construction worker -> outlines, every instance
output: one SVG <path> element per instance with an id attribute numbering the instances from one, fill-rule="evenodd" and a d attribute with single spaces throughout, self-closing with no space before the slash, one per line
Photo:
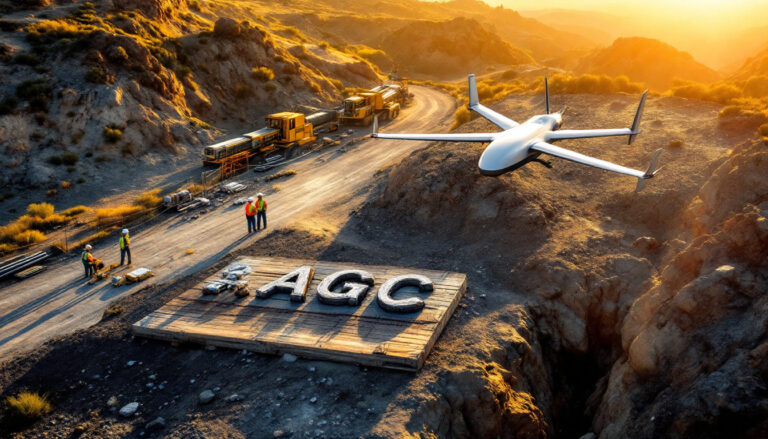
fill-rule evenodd
<path id="1" fill-rule="evenodd" d="M 85 246 L 84 250 L 81 255 L 81 260 L 83 264 L 85 271 L 85 279 L 89 278 L 96 273 L 95 260 L 91 252 L 92 246 L 88 244 Z"/>
<path id="2" fill-rule="evenodd" d="M 257 212 L 257 230 L 261 230 L 261 226 L 262 218 L 264 223 L 264 227 L 266 230 L 267 224 L 266 212 L 267 210 L 267 204 L 263 197 L 263 193 L 258 193 L 257 196 L 256 208 Z"/>
<path id="3" fill-rule="evenodd" d="M 245 206 L 245 212 L 249 234 L 256 230 L 256 206 L 254 202 L 254 197 L 249 197 Z"/>
<path id="4" fill-rule="evenodd" d="M 129 233 L 128 229 L 122 229 L 121 236 L 119 240 L 120 252 L 120 265 L 122 266 L 124 262 L 125 257 L 127 254 L 128 261 L 128 265 L 132 264 L 130 248 L 130 242 Z"/>

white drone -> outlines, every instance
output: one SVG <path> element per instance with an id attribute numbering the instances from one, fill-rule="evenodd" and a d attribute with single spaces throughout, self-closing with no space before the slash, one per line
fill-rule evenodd
<path id="1" fill-rule="evenodd" d="M 655 176 L 661 168 L 656 169 L 656 161 L 662 149 L 657 150 L 652 154 L 649 166 L 645 172 L 629 168 L 588 156 L 551 144 L 556 140 L 617 136 L 628 136 L 628 144 L 631 144 L 639 133 L 639 126 L 648 90 L 643 93 L 631 128 L 578 130 L 559 130 L 565 108 L 559 112 L 550 114 L 548 82 L 545 77 L 546 114 L 535 116 L 520 124 L 480 104 L 474 73 L 468 76 L 469 94 L 469 108 L 505 131 L 490 133 L 418 134 L 388 134 L 378 133 L 378 121 L 374 119 L 372 138 L 429 141 L 472 142 L 491 142 L 481 155 L 478 165 L 480 172 L 485 175 L 496 176 L 512 171 L 534 160 L 551 168 L 551 164 L 538 158 L 542 154 L 548 155 L 617 173 L 638 177 L 637 192 L 643 188 L 646 180 Z"/>

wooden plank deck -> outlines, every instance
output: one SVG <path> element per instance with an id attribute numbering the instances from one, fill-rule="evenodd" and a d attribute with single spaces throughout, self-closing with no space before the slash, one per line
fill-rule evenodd
<path id="1" fill-rule="evenodd" d="M 275 354 L 290 353 L 298 356 L 413 371 L 421 368 L 426 358 L 457 306 L 466 289 L 466 275 L 457 273 L 386 266 L 362 266 L 358 264 L 323 262 L 267 257 L 243 257 L 234 262 L 249 265 L 254 272 L 247 279 L 251 295 L 240 299 L 230 292 L 211 296 L 202 296 L 201 287 L 218 278 L 218 273 L 185 292 L 134 324 L 133 331 L 136 335 L 165 340 L 191 342 Z M 343 269 L 364 269 L 373 275 L 375 283 L 359 306 L 334 306 L 321 304 L 316 297 L 317 286 L 327 275 Z M 404 314 L 387 313 L 376 302 L 376 294 L 381 284 L 390 278 L 401 274 L 420 274 L 429 277 L 434 285 L 434 292 L 418 293 L 416 288 L 408 287 L 401 290 L 396 297 L 417 295 L 424 300 L 426 306 L 419 312 Z M 276 294 L 266 299 L 257 298 L 253 293 L 255 289 L 279 278 L 302 265 L 313 266 L 315 272 L 304 303 L 290 302 L 288 294 Z"/>

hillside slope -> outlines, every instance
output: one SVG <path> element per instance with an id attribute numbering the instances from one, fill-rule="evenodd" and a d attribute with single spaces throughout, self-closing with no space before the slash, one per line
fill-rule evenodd
<path id="1" fill-rule="evenodd" d="M 486 71 L 501 67 L 533 63 L 533 58 L 526 52 L 504 41 L 496 35 L 486 30 L 475 20 L 463 18 L 456 18 L 449 21 L 428 21 L 411 23 L 390 34 L 381 42 L 381 46 L 392 59 L 407 72 L 436 76 L 448 76 L 463 75 L 470 71 Z"/>
<path id="2" fill-rule="evenodd" d="M 680 51 L 669 45 L 657 40 L 646 38 L 632 37 L 634 38 L 619 38 L 609 47 L 597 50 L 585 57 L 576 65 L 575 70 L 582 73 L 606 74 L 611 76 L 626 75 L 632 80 L 645 82 L 649 86 L 658 90 L 665 90 L 669 88 L 675 79 L 687 80 L 701 82 L 711 82 L 719 79 L 719 74 L 711 69 L 697 62 L 690 54 Z"/>
<path id="3" fill-rule="evenodd" d="M 35 12 L 7 15 L 0 36 L 0 73 L 4 79 L 0 88 L 0 143 L 6 152 L 0 159 L 5 171 L 0 178 L 0 185 L 46 186 L 79 174 L 87 181 L 102 169 L 109 169 L 109 161 L 132 159 L 151 152 L 195 153 L 221 133 L 212 127 L 247 129 L 259 127 L 264 113 L 300 106 L 328 106 L 340 100 L 343 86 L 370 86 L 380 78 L 368 62 L 331 47 L 322 47 L 304 36 L 279 33 L 284 27 L 278 22 L 234 20 L 228 16 L 251 17 L 248 9 L 207 9 L 194 2 L 192 7 L 184 0 L 119 0 L 61 6 L 51 5 Z M 75 157 L 66 170 L 52 157 L 66 155 Z M 262 67 L 262 73 L 251 72 Z"/>

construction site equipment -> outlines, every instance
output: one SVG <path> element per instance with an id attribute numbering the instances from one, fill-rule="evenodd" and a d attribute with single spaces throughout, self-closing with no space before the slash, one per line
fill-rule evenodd
<path id="1" fill-rule="evenodd" d="M 26 254 L 19 255 L 8 259 L 0 264 L 0 279 L 14 274 L 41 262 L 50 256 L 44 251 L 41 251 L 30 255 Z"/>
<path id="2" fill-rule="evenodd" d="M 202 197 L 198 197 L 188 202 L 178 205 L 177 206 L 177 211 L 181 212 L 198 207 L 202 207 L 210 205 L 210 199 Z"/>
<path id="3" fill-rule="evenodd" d="M 281 162 L 285 161 L 285 157 L 281 155 L 274 155 L 266 158 L 263 164 L 257 165 L 253 167 L 254 172 L 265 172 L 277 166 Z"/>
<path id="4" fill-rule="evenodd" d="M 114 276 L 112 279 L 112 285 L 113 287 L 117 287 L 123 285 L 125 282 L 125 277 L 123 276 Z"/>
<path id="5" fill-rule="evenodd" d="M 15 277 L 19 279 L 25 279 L 33 276 L 45 270 L 45 266 L 36 265 L 23 270 L 15 274 Z"/>
<path id="6" fill-rule="evenodd" d="M 406 80 L 400 80 L 399 82 L 381 85 L 374 88 L 367 92 L 360 93 L 346 98 L 343 103 L 343 112 L 341 116 L 342 122 L 351 124 L 364 125 L 370 125 L 374 117 L 378 116 L 379 120 L 387 120 L 396 118 L 400 111 L 401 107 L 407 105 L 410 97 Z"/>
<path id="7" fill-rule="evenodd" d="M 289 158 L 297 154 L 301 148 L 314 143 L 317 139 L 316 134 L 323 129 L 330 131 L 335 130 L 338 126 L 338 113 L 333 110 L 323 110 L 307 115 L 295 112 L 283 112 L 271 114 L 266 118 L 266 127 L 213 145 L 208 146 L 203 149 L 203 166 L 237 166 L 244 160 L 248 163 L 263 163 L 270 155 L 279 154 L 285 158 Z M 234 156 L 238 159 L 233 161 Z"/>
<path id="8" fill-rule="evenodd" d="M 127 273 L 125 276 L 126 281 L 133 283 L 139 282 L 144 280 L 152 276 L 153 274 L 151 270 L 146 268 L 140 268 Z"/>
<path id="9" fill-rule="evenodd" d="M 163 202 L 166 207 L 172 207 L 177 206 L 184 203 L 192 200 L 192 196 L 189 190 L 181 190 L 181 191 L 168 195 L 164 197 Z"/>
<path id="10" fill-rule="evenodd" d="M 243 191 L 248 187 L 238 182 L 231 182 L 223 185 L 222 185 L 221 189 L 225 192 L 231 194 Z"/>

